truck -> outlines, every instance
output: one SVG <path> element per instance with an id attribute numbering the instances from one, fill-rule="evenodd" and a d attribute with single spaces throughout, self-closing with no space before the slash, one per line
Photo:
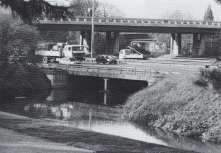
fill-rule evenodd
<path id="1" fill-rule="evenodd" d="M 119 54 L 119 58 L 120 60 L 125 59 L 144 59 L 144 55 L 132 47 L 130 46 L 128 46 L 128 49 L 124 49 L 120 50 Z"/>
<path id="2" fill-rule="evenodd" d="M 59 62 L 62 58 L 75 58 L 79 60 L 83 60 L 85 55 L 87 54 L 87 51 L 85 51 L 85 47 L 82 45 L 70 45 L 63 43 L 59 43 L 55 44 L 39 44 L 38 49 L 35 53 L 36 55 L 40 55 L 43 56 L 43 63 L 55 62 Z"/>

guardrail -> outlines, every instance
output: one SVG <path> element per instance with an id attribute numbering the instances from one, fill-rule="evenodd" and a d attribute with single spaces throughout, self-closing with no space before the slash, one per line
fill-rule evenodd
<path id="1" fill-rule="evenodd" d="M 100 73 L 118 74 L 122 74 L 139 75 L 146 75 L 153 76 L 151 75 L 156 74 L 159 73 L 155 71 L 151 68 L 142 68 L 132 67 L 134 68 L 128 67 L 119 67 L 101 66 L 95 66 L 77 65 L 64 65 L 56 64 L 58 65 L 50 64 L 39 64 L 38 66 L 42 68 L 53 69 L 59 69 L 71 71 L 85 72 Z"/>
<path id="2" fill-rule="evenodd" d="M 206 25 L 217 26 L 221 26 L 221 22 L 214 21 L 210 21 L 192 20 L 179 20 L 161 19 L 146 19 L 128 18 L 103 18 L 99 17 L 101 18 L 94 18 L 94 22 L 103 23 L 125 23 L 150 24 L 160 24 L 177 25 Z M 77 17 L 73 18 L 61 19 L 48 18 L 36 19 L 39 21 L 55 21 L 68 22 L 72 21 L 81 22 L 91 22 L 92 18 L 88 17 Z"/>

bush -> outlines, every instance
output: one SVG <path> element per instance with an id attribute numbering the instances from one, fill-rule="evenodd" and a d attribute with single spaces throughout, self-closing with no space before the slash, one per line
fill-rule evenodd
<path id="1" fill-rule="evenodd" d="M 1 97 L 16 97 L 25 96 L 25 97 L 38 93 L 48 91 L 50 91 L 52 88 L 50 80 L 47 77 L 39 68 L 34 66 L 17 64 L 18 65 L 12 64 L 8 64 L 3 66 L 1 66 L 0 69 L 2 73 L 0 75 L 0 89 Z"/>
<path id="2" fill-rule="evenodd" d="M 199 77 L 195 82 L 194 80 L 194 84 L 196 84 L 196 85 L 205 87 L 209 84 L 211 84 L 212 85 L 214 90 L 216 90 L 219 94 L 220 96 L 221 92 L 221 70 L 217 69 L 210 70 L 204 69 L 200 69 L 200 73 Z"/>
<path id="3" fill-rule="evenodd" d="M 125 115 L 131 120 L 137 123 L 145 124 L 145 126 L 152 125 L 167 131 L 174 132 L 185 136 L 197 138 L 202 138 L 206 140 L 213 141 L 221 141 L 221 134 L 218 132 L 221 131 L 221 124 L 220 122 L 221 118 L 220 114 L 221 106 L 221 101 L 214 89 L 209 90 L 206 88 L 202 88 L 202 89 L 195 85 L 193 85 L 193 80 L 199 79 L 199 76 L 192 74 L 183 74 L 181 75 L 171 75 L 166 77 L 162 80 L 158 82 L 153 86 L 149 87 L 134 94 L 129 97 L 124 108 Z M 216 70 L 209 71 L 201 70 L 201 74 L 202 78 L 207 78 L 207 76 L 212 80 L 219 80 L 216 78 L 220 78 L 220 72 Z M 206 82 L 199 80 L 194 82 L 197 83 L 199 82 L 204 84 Z M 215 85 L 215 81 L 211 84 L 214 86 Z M 213 132 L 213 136 L 209 134 Z"/>

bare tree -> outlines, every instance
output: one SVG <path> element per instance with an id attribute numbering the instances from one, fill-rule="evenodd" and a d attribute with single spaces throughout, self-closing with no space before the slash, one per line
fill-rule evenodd
<path id="1" fill-rule="evenodd" d="M 177 10 L 173 12 L 172 13 L 168 12 L 161 18 L 165 19 L 180 20 L 192 20 L 193 18 L 193 16 L 189 14 L 190 13 L 185 14 L 179 10 Z"/>
<path id="2" fill-rule="evenodd" d="M 115 6 L 111 4 L 107 3 L 99 3 L 99 7 L 98 7 L 96 12 L 96 16 L 101 17 L 120 17 L 124 16 L 124 13 L 121 11 Z"/>

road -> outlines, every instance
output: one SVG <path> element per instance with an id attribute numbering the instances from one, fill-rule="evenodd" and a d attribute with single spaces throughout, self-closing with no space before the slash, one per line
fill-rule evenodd
<path id="1" fill-rule="evenodd" d="M 116 65 L 107 65 L 92 63 L 84 63 L 83 61 L 83 65 L 93 66 L 106 67 L 106 66 L 111 67 L 120 67 L 125 68 L 123 67 L 132 68 L 152 68 L 154 71 L 167 72 L 184 73 L 189 73 L 196 72 L 201 68 L 205 68 L 205 65 L 211 65 L 210 68 L 212 68 L 217 67 L 211 64 L 215 61 L 209 59 L 207 60 L 192 60 L 194 59 L 188 60 L 182 60 L 178 59 L 172 60 L 165 60 L 151 59 L 149 60 L 134 60 L 126 61 L 126 65 L 124 62 Z"/>

